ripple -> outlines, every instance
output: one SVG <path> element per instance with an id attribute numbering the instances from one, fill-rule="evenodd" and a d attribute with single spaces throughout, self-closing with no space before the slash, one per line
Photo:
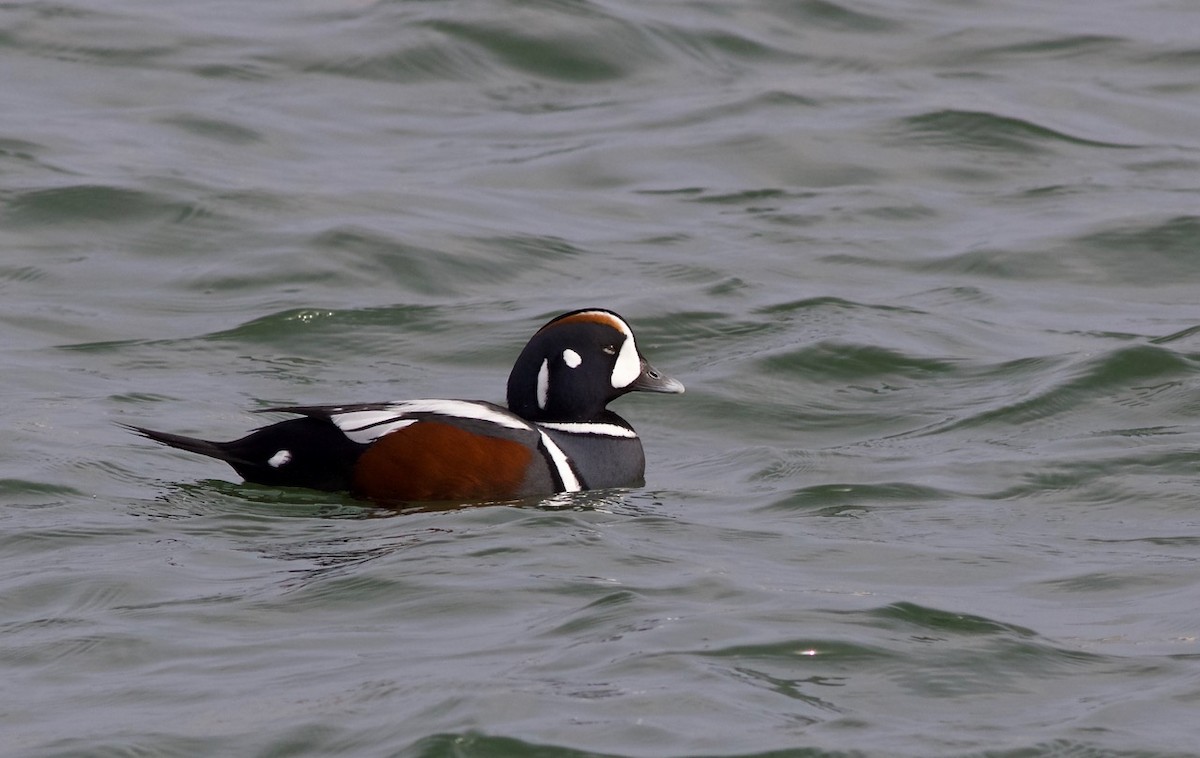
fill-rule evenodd
<path id="1" fill-rule="evenodd" d="M 36 56 L 59 61 L 126 67 L 152 66 L 174 53 L 174 46 L 165 42 L 158 44 L 148 41 L 155 35 L 133 32 L 121 14 L 74 7 L 52 2 L 31 4 L 24 8 L 23 23 L 15 24 L 5 35 L 7 45 L 26 51 Z"/>
<path id="2" fill-rule="evenodd" d="M 481 74 L 488 69 L 484 54 L 436 35 L 437 39 L 414 41 L 401 49 L 387 49 L 372 53 L 348 55 L 333 59 L 321 58 L 300 63 L 301 70 L 311 73 L 325 73 L 374 80 L 414 82 L 427 81 L 465 80 Z"/>
<path id="3" fill-rule="evenodd" d="M 65 224 L 103 224 L 119 225 L 156 218 L 168 217 L 181 221 L 207 212 L 195 204 L 175 201 L 157 193 L 108 185 L 83 184 L 73 186 L 32 190 L 17 193 L 5 204 L 3 215 L 7 222 L 17 226 L 55 226 Z"/>
<path id="4" fill-rule="evenodd" d="M 1044 588 L 1069 594 L 1099 592 L 1111 592 L 1115 590 L 1144 588 L 1148 590 L 1163 586 L 1163 576 L 1136 576 L 1116 575 L 1110 572 L 1094 572 L 1086 574 L 1041 582 Z M 1186 543 L 1167 543 L 1169 544 L 1188 544 Z"/>
<path id="5" fill-rule="evenodd" d="M 551 80 L 575 83 L 586 83 L 616 80 L 629 74 L 629 55 L 635 51 L 625 44 L 603 47 L 590 44 L 587 38 L 575 38 L 561 30 L 552 36 L 538 36 L 526 31 L 479 24 L 466 25 L 441 20 L 428 26 L 457 40 L 469 42 L 485 50 L 507 67 L 531 75 Z"/>
<path id="6" fill-rule="evenodd" d="M 771 503 L 764 509 L 788 511 L 802 509 L 816 516 L 842 516 L 876 508 L 882 504 L 899 503 L 923 504 L 954 498 L 956 494 L 935 488 L 906 482 L 884 482 L 880 483 L 826 483 L 807 486 L 796 490 L 785 497 Z"/>
<path id="7" fill-rule="evenodd" d="M 1086 756 L 1195 751 L 1197 511 L 1200 349 L 1196 129 L 1197 45 L 1186 3 L 1110 3 L 1090 14 L 1055 6 L 855 1 L 438 3 L 340 0 L 239 4 L 43 0 L 0 7 L 7 126 L 0 142 L 0 286 L 14 335 L 5 351 L 9 431 L 0 441 L 3 678 L 14 696 L 0 730 L 14 754 L 743 756 L 905 755 Z M 633 319 L 648 357 L 689 385 L 679 402 L 634 395 L 615 404 L 644 434 L 653 489 L 466 510 L 393 512 L 339 495 L 235 484 L 227 467 L 139 443 L 109 422 L 151 412 L 182 432 L 237 434 L 257 422 L 243 407 L 429 394 L 494 398 L 530 327 L 574 304 L 609 304 Z"/>
<path id="8" fill-rule="evenodd" d="M 847 3 L 837 3 L 826 0 L 801 0 L 801 1 L 778 7 L 778 13 L 789 20 L 832 30 L 877 33 L 898 33 L 904 30 L 904 25 L 894 19 L 875 13 L 868 13 Z"/>
<path id="9" fill-rule="evenodd" d="M 1086 235 L 1069 242 L 1069 248 L 1083 256 L 1089 263 L 1099 264 L 1108 275 L 1106 279 L 1124 284 L 1169 284 L 1181 281 L 1200 280 L 1200 256 L 1196 256 L 1196 240 L 1200 238 L 1200 216 L 1180 216 L 1144 224 L 1127 224 Z"/>
<path id="10" fill-rule="evenodd" d="M 919 143 L 981 151 L 992 151 L 1033 156 L 1047 152 L 1050 146 L 1056 143 L 1105 148 L 1127 148 L 1135 146 L 1097 141 L 1075 136 L 1040 125 L 1029 120 L 980 111 L 942 110 L 909 117 L 901 122 L 900 127 L 910 140 Z"/>
<path id="11" fill-rule="evenodd" d="M 1154 338 L 1148 341 L 1156 345 L 1167 344 L 1174 341 L 1188 339 L 1200 334 L 1200 325 L 1196 325 L 1159 337 Z"/>
<path id="12" fill-rule="evenodd" d="M 884 648 L 838 639 L 799 638 L 767 643 L 733 645 L 699 653 L 703 657 L 724 658 L 774 659 L 786 661 L 803 661 L 819 657 L 823 661 L 848 661 L 857 662 L 883 658 L 892 658 L 893 654 Z"/>
<path id="13" fill-rule="evenodd" d="M 1046 255 L 1045 251 L 1022 251 L 982 248 L 949 255 L 933 261 L 905 262 L 902 267 L 927 273 L 950 275 L 958 274 L 976 277 L 992 277 L 1011 280 L 1050 280 L 1067 278 L 1072 272 L 1069 262 L 1060 257 Z"/>
<path id="14" fill-rule="evenodd" d="M 346 310 L 305 307 L 284 309 L 246 322 L 232 328 L 214 332 L 198 338 L 206 342 L 236 342 L 248 344 L 276 343 L 286 335 L 301 333 L 309 340 L 330 339 L 349 339 L 358 344 L 372 343 L 390 336 L 382 333 L 398 329 L 412 334 L 437 332 L 440 324 L 444 323 L 440 309 L 426 306 L 397 306 Z"/>
<path id="15" fill-rule="evenodd" d="M 82 496 L 82 492 L 76 488 L 67 484 L 15 478 L 0 478 L 0 496 L 4 497 L 9 504 L 18 507 L 40 507 L 57 504 Z"/>
<path id="16" fill-rule="evenodd" d="M 560 756 L 564 758 L 599 758 L 603 755 L 589 750 L 578 750 L 559 745 L 510 737 L 490 735 L 475 731 L 435 733 L 421 738 L 397 755 L 401 758 L 452 758 L 469 755 L 488 756 L 530 756 L 539 757 Z"/>
<path id="17" fill-rule="evenodd" d="M 1127 43 L 1124 38 L 1114 36 L 1081 34 L 1077 35 L 1066 35 L 989 47 L 974 46 L 971 51 L 972 57 L 977 60 L 1000 59 L 1018 59 L 1055 60 L 1110 53 Z"/>
<path id="18" fill-rule="evenodd" d="M 243 145 L 256 143 L 265 139 L 260 131 L 235 123 L 231 120 L 214 118 L 188 114 L 182 114 L 162 119 L 162 123 L 177 127 L 191 134 L 207 138 L 220 143 L 232 145 Z"/>
<path id="19" fill-rule="evenodd" d="M 940 359 L 920 357 L 876 345 L 869 345 L 822 342 L 814 345 L 763 359 L 759 362 L 764 372 L 776 374 L 799 374 L 810 380 L 824 380 L 832 382 L 850 382 L 891 377 L 915 379 L 950 373 L 956 370 L 955 362 Z"/>
<path id="20" fill-rule="evenodd" d="M 310 51 L 284 53 L 287 58 L 307 57 L 302 66 L 306 71 L 332 73 L 360 78 L 403 81 L 496 79 L 520 75 L 557 83 L 584 84 L 607 82 L 625 78 L 642 66 L 664 61 L 657 45 L 634 25 L 602 14 L 590 6 L 547 8 L 537 15 L 518 10 L 504 22 L 480 17 L 466 20 L 460 15 L 409 19 L 404 36 L 379 36 L 380 12 L 369 11 L 350 21 L 343 20 L 341 26 L 359 27 L 369 52 L 356 55 L 313 59 Z"/>
<path id="21" fill-rule="evenodd" d="M 961 419 L 938 430 L 943 431 L 953 428 L 970 428 L 993 424 L 1021 425 L 1078 409 L 1091 400 L 1118 400 L 1118 390 L 1125 390 L 1140 398 L 1135 404 L 1145 404 L 1147 392 L 1159 392 L 1151 384 L 1171 383 L 1192 375 L 1200 364 L 1200 358 L 1192 358 L 1155 345 L 1146 344 L 1130 346 L 1109 351 L 1097 357 L 1079 360 L 1056 369 L 1060 376 L 1049 388 L 1036 390 L 1029 396 Z M 1020 361 L 1006 366 L 1026 369 L 1037 366 L 1037 362 Z M 1044 383 L 1048 377 L 1042 375 L 1041 379 Z"/>
<path id="22" fill-rule="evenodd" d="M 47 272 L 43 268 L 32 266 L 0 266 L 0 280 L 19 282 L 35 282 L 43 279 L 47 276 Z"/>
<path id="23" fill-rule="evenodd" d="M 980 616 L 952 612 L 923 606 L 909 602 L 900 602 L 870 611 L 868 616 L 875 622 L 888 627 L 914 627 L 926 630 L 962 635 L 997 634 L 1012 634 L 1023 638 L 1036 636 L 1032 630 L 999 622 Z"/>

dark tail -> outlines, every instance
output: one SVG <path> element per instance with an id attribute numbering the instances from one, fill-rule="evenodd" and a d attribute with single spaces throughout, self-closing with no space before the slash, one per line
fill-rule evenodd
<path id="1" fill-rule="evenodd" d="M 248 464 L 251 462 L 237 459 L 228 448 L 229 443 L 221 443 L 169 433 L 131 425 L 121 424 L 126 428 L 138 434 L 161 444 L 221 460 L 231 464 Z"/>
<path id="2" fill-rule="evenodd" d="M 330 420 L 306 417 L 281 422 L 259 429 L 240 439 L 227 442 L 216 442 L 128 425 L 123 426 L 149 439 L 169 446 L 220 460 L 228 464 L 247 481 L 267 485 L 305 487 L 324 490 L 348 490 L 353 484 L 353 468 L 364 446 L 350 441 Z"/>

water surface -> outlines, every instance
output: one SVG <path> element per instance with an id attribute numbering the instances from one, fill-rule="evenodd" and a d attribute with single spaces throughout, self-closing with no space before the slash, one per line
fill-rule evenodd
<path id="1" fill-rule="evenodd" d="M 4 108 L 0 121 L 0 326 L 7 425 L 0 447 L 0 728 L 10 756 L 226 755 L 303 756 L 590 755 L 1167 756 L 1197 754 L 1194 713 L 1200 700 L 1200 484 L 1200 254 L 1198 16 L 1188 3 L 714 2 L 412 2 L 192 3 L 95 0 L 0 5 Z M 261 422 L 256 407 L 442 396 L 500 400 L 510 363 L 533 330 L 559 311 L 608 306 L 630 319 L 649 358 L 689 386 L 683 397 L 628 397 L 616 405 L 642 432 L 649 460 L 646 488 L 511 505 L 395 513 L 339 496 L 243 485 L 222 465 L 148 444 L 118 427 L 125 422 L 228 439 Z"/>

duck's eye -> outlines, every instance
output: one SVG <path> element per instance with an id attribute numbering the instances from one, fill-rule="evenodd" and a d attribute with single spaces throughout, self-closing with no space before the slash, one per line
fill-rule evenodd
<path id="1" fill-rule="evenodd" d="M 607 345 L 602 348 L 604 353 L 611 355 L 615 355 L 617 351 L 616 347 L 613 345 Z"/>

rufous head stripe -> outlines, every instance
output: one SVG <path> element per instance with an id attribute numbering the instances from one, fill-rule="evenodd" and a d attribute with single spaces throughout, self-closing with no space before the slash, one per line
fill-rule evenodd
<path id="1" fill-rule="evenodd" d="M 573 313 L 557 318 L 545 325 L 542 330 L 551 326 L 575 323 L 595 323 L 615 329 L 628 337 L 632 337 L 631 329 L 623 320 L 610 312 L 599 310 L 587 310 Z"/>

